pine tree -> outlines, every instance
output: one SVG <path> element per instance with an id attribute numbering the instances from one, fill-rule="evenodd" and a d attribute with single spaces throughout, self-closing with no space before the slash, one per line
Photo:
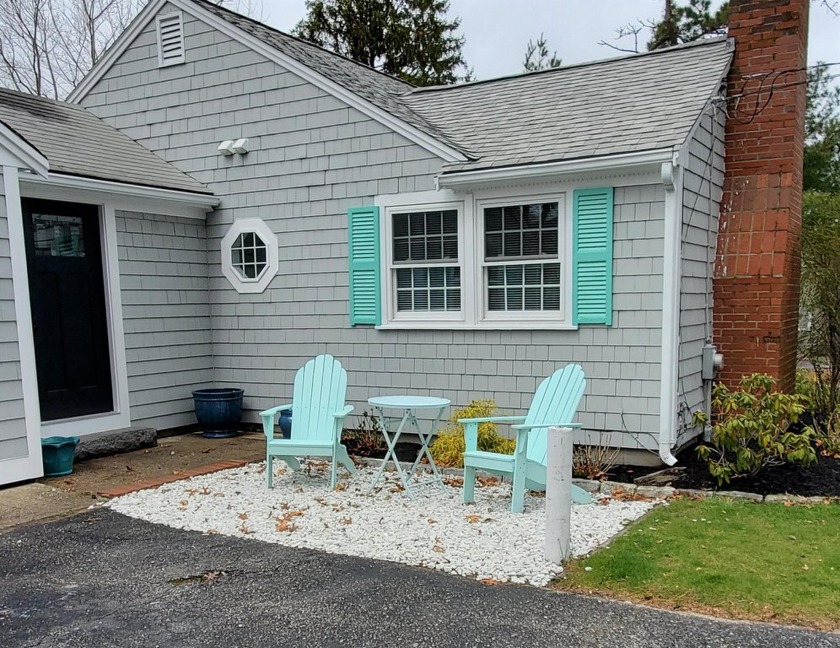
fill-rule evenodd
<path id="1" fill-rule="evenodd" d="M 376 69 L 420 86 L 447 84 L 469 77 L 462 51 L 465 39 L 457 33 L 461 19 L 448 17 L 449 0 L 306 0 L 307 16 L 296 27 L 294 32 L 297 36 Z"/>
<path id="2" fill-rule="evenodd" d="M 547 41 L 541 32 L 539 39 L 535 42 L 529 40 L 526 49 L 525 58 L 523 62 L 523 67 L 526 72 L 530 72 L 553 68 L 560 67 L 563 60 L 557 57 L 557 51 L 550 55 Z"/>

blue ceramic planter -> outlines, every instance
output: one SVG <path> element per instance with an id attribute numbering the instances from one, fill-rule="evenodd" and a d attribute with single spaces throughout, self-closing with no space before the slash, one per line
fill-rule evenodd
<path id="1" fill-rule="evenodd" d="M 243 389 L 227 388 L 197 390 L 192 392 L 194 402 L 196 419 L 202 430 L 202 436 L 209 438 L 226 438 L 236 436 L 238 432 L 238 426 L 242 417 L 242 402 L 244 393 Z"/>
<path id="2" fill-rule="evenodd" d="M 292 417 L 292 409 L 281 410 L 279 417 L 278 423 L 282 436 L 285 439 L 291 439 Z"/>

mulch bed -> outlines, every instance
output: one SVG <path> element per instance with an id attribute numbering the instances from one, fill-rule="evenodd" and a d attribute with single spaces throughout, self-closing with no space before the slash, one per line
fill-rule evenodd
<path id="1" fill-rule="evenodd" d="M 695 448 L 692 446 L 679 453 L 674 477 L 666 484 L 677 488 L 692 489 L 738 491 L 762 494 L 786 494 L 806 496 L 840 497 L 840 459 L 822 456 L 818 453 L 816 463 L 806 467 L 789 465 L 766 467 L 756 477 L 735 479 L 719 488 L 715 479 L 710 476 L 706 464 L 698 459 Z M 608 480 L 626 483 L 632 483 L 639 478 L 663 469 L 626 466 L 617 466 L 610 470 Z"/>

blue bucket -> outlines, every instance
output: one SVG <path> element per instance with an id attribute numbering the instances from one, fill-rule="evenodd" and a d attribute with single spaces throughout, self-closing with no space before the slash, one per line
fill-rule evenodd
<path id="1" fill-rule="evenodd" d="M 41 439 L 44 476 L 48 477 L 70 475 L 73 471 L 73 463 L 76 447 L 79 442 L 79 437 L 64 437 L 54 436 Z"/>

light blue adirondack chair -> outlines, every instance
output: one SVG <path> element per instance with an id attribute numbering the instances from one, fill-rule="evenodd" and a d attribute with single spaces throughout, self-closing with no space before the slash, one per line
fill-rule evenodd
<path id="1" fill-rule="evenodd" d="M 465 429 L 464 477 L 463 494 L 464 503 L 474 502 L 475 475 L 477 469 L 512 478 L 512 493 L 511 512 L 518 513 L 523 511 L 525 490 L 546 490 L 547 440 L 548 427 L 578 428 L 581 424 L 571 423 L 585 388 L 584 372 L 579 365 L 569 365 L 541 381 L 526 416 L 511 416 L 463 419 L 458 419 Z M 478 439 L 478 424 L 483 422 L 514 423 L 511 427 L 516 431 L 516 447 L 513 455 L 479 451 L 477 447 Z M 572 497 L 574 502 L 584 504 L 592 502 L 591 496 L 580 487 L 572 486 Z"/>
<path id="2" fill-rule="evenodd" d="M 260 415 L 267 440 L 266 459 L 266 486 L 272 488 L 274 457 L 281 458 L 292 470 L 300 470 L 298 456 L 331 457 L 331 489 L 335 489 L 337 474 L 337 464 L 341 463 L 351 473 L 355 472 L 354 465 L 341 441 L 341 434 L 345 417 L 354 409 L 345 403 L 347 380 L 346 372 L 338 361 L 330 355 L 321 355 L 309 361 L 296 373 L 293 390 L 293 402 L 263 411 Z M 275 418 L 280 411 L 293 408 L 293 430 L 291 439 L 274 438 Z"/>

